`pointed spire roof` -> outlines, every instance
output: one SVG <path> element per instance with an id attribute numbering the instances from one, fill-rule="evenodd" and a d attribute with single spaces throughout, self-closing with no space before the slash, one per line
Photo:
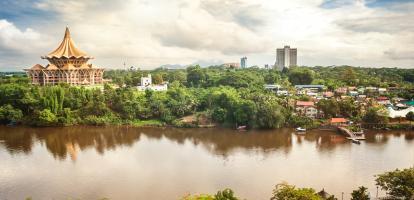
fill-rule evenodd
<path id="1" fill-rule="evenodd" d="M 50 53 L 44 57 L 42 58 L 91 58 L 91 57 L 87 55 L 87 54 L 76 47 L 70 35 L 70 32 L 68 27 L 66 27 L 65 34 L 63 40 L 57 49 Z"/>

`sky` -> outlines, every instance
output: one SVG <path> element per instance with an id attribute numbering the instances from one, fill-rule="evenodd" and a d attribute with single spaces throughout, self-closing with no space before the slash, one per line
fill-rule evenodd
<path id="1" fill-rule="evenodd" d="M 18 71 L 39 64 L 46 65 L 47 61 L 40 58 L 57 48 L 63 37 L 66 25 L 70 29 L 72 37 L 78 48 L 95 57 L 91 62 L 99 67 L 124 69 L 124 64 L 145 69 L 153 69 L 162 65 L 184 65 L 199 64 L 203 66 L 214 65 L 230 62 L 240 62 L 241 57 L 246 56 L 248 65 L 262 66 L 266 64 L 274 65 L 276 58 L 276 49 L 288 45 L 298 49 L 298 65 L 315 66 L 347 65 L 367 67 L 395 67 L 414 68 L 414 0 L 253 0 L 125 0 L 121 1 L 107 0 L 0 0 L 0 71 Z"/>

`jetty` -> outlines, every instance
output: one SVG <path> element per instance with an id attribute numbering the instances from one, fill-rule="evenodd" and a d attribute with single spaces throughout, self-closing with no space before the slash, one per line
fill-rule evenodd
<path id="1" fill-rule="evenodd" d="M 362 131 L 360 132 L 354 132 L 343 126 L 339 126 L 338 128 L 339 132 L 347 136 L 347 139 L 351 140 L 356 143 L 357 143 L 356 141 L 360 142 L 358 141 L 360 140 L 365 140 L 365 136 Z"/>

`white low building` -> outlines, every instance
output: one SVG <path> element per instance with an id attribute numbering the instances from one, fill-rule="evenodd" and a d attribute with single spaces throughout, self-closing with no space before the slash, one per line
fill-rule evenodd
<path id="1" fill-rule="evenodd" d="M 410 107 L 406 109 L 400 110 L 394 110 L 392 107 L 388 107 L 389 117 L 392 118 L 405 118 L 408 113 L 410 112 L 414 112 L 414 107 Z"/>
<path id="2" fill-rule="evenodd" d="M 165 83 L 158 85 L 153 85 L 152 83 L 152 79 L 151 74 L 147 74 L 149 75 L 146 77 L 141 77 L 141 82 L 140 86 L 137 86 L 137 89 L 140 91 L 150 90 L 157 91 L 167 91 L 168 89 L 168 85 L 169 84 Z"/>

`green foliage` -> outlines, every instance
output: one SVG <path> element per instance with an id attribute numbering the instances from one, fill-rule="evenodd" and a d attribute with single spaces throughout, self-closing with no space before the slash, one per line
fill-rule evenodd
<path id="1" fill-rule="evenodd" d="M 332 98 L 333 99 L 324 99 L 320 100 L 317 104 L 318 109 L 320 109 L 324 114 L 327 119 L 334 117 L 339 113 L 340 109 L 338 102 L 337 103 L 336 99 Z"/>
<path id="2" fill-rule="evenodd" d="M 316 194 L 314 189 L 308 188 L 297 188 L 294 186 L 286 184 L 278 184 L 273 191 L 273 195 L 270 200 L 323 200 L 320 196 Z"/>
<path id="3" fill-rule="evenodd" d="M 278 128 L 282 127 L 285 123 L 286 116 L 285 118 L 284 112 L 286 112 L 286 110 L 278 103 L 278 99 L 276 97 L 269 95 L 260 95 L 254 98 L 256 105 L 257 109 L 256 120 L 256 125 L 261 128 Z"/>
<path id="4" fill-rule="evenodd" d="M 21 110 L 15 108 L 9 104 L 7 104 L 0 107 L 0 123 L 18 122 L 20 122 L 22 119 L 23 118 L 23 114 Z"/>
<path id="5" fill-rule="evenodd" d="M 316 125 L 313 124 L 316 122 L 312 119 L 308 117 L 304 116 L 293 115 L 289 115 L 288 120 L 289 124 L 292 126 L 297 127 L 301 127 L 312 128 Z"/>
<path id="6" fill-rule="evenodd" d="M 200 66 L 191 66 L 187 68 L 187 82 L 189 86 L 198 87 L 202 85 L 205 81 L 206 76 L 204 71 L 203 73 L 203 71 Z"/>
<path id="7" fill-rule="evenodd" d="M 412 112 L 407 113 L 406 118 L 406 119 L 410 121 L 414 121 L 414 112 L 410 111 Z"/>
<path id="8" fill-rule="evenodd" d="M 215 200 L 238 200 L 238 198 L 234 196 L 234 192 L 230 189 L 224 189 L 223 191 L 219 191 L 215 194 L 214 199 Z"/>
<path id="9" fill-rule="evenodd" d="M 356 191 L 355 189 L 351 194 L 352 197 L 351 200 L 368 200 L 370 199 L 369 194 L 367 190 L 369 188 L 367 188 L 363 186 L 359 187 Z"/>
<path id="10" fill-rule="evenodd" d="M 315 72 L 307 68 L 293 68 L 288 72 L 289 80 L 293 85 L 300 85 L 311 84 L 315 76 Z"/>
<path id="11" fill-rule="evenodd" d="M 382 190 L 384 190 L 392 197 L 402 199 L 410 199 L 414 198 L 414 167 L 410 168 L 401 170 L 397 169 L 394 171 L 386 172 L 382 174 L 376 176 L 376 185 L 380 186 Z"/>
<path id="12" fill-rule="evenodd" d="M 363 121 L 367 123 L 376 123 L 381 124 L 386 123 L 388 122 L 388 118 L 386 113 L 384 113 L 384 110 L 380 108 L 369 108 L 369 110 L 368 110 L 363 118 Z"/>
<path id="13" fill-rule="evenodd" d="M 38 113 L 37 122 L 36 122 L 38 126 L 49 126 L 53 125 L 57 122 L 57 118 L 56 116 L 51 110 L 47 109 L 44 109 Z"/>
<path id="14" fill-rule="evenodd" d="M 359 68 L 346 66 L 334 67 L 294 67 L 283 72 L 256 68 L 240 69 L 229 69 L 217 66 L 202 68 L 198 66 L 191 66 L 186 69 L 172 70 L 160 68 L 151 71 L 139 70 L 110 70 L 105 72 L 104 77 L 112 79 L 115 85 L 104 84 L 103 88 L 72 86 L 63 83 L 55 86 L 39 86 L 29 85 L 27 79 L 24 74 L 18 73 L 10 77 L 0 76 L 0 123 L 19 122 L 32 125 L 45 126 L 62 126 L 77 124 L 91 124 L 95 125 L 116 124 L 134 124 L 154 120 L 166 124 L 181 126 L 179 118 L 205 112 L 205 117 L 225 126 L 233 127 L 243 125 L 253 128 L 277 128 L 285 126 L 304 126 L 309 128 L 317 126 L 320 122 L 308 118 L 294 115 L 292 103 L 296 99 L 309 100 L 309 97 L 301 96 L 278 97 L 273 93 L 264 89 L 263 84 L 279 84 L 293 91 L 292 84 L 307 84 L 311 83 L 324 84 L 330 89 L 348 85 L 369 86 L 398 87 L 402 89 L 390 95 L 413 99 L 414 93 L 410 92 L 414 87 L 413 79 L 414 69 L 389 69 Z M 384 123 L 388 119 L 381 110 L 369 109 L 363 117 L 360 108 L 351 98 L 339 101 L 333 99 L 320 101 L 317 106 L 324 112 L 327 118 L 340 115 L 359 121 L 362 117 L 366 122 L 377 123 Z M 168 92 L 160 92 L 148 90 L 141 92 L 136 89 L 141 77 L 149 75 L 151 73 L 154 83 L 170 82 Z"/>

